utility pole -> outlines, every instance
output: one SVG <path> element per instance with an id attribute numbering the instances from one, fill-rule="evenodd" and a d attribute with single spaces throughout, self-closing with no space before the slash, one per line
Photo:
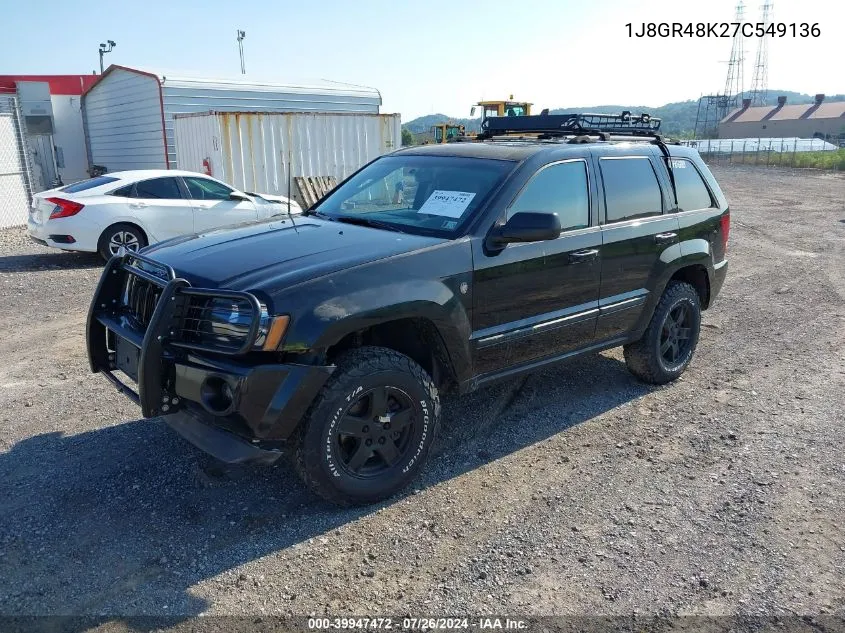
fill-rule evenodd
<path id="1" fill-rule="evenodd" d="M 243 40 L 245 37 L 245 31 L 241 30 L 237 30 L 237 40 L 239 48 L 241 71 L 242 74 L 245 74 L 245 65 L 243 45 Z"/>
<path id="2" fill-rule="evenodd" d="M 113 48 L 116 46 L 116 42 L 112 40 L 107 40 L 108 45 L 103 43 L 99 44 L 99 49 L 100 71 L 102 75 L 104 71 L 104 65 L 103 58 L 105 54 L 112 52 Z"/>

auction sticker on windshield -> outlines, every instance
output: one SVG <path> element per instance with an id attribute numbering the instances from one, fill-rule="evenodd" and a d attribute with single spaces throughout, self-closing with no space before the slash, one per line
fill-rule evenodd
<path id="1" fill-rule="evenodd" d="M 462 215 L 476 194 L 475 193 L 443 190 L 435 190 L 418 211 L 420 213 L 458 218 Z"/>

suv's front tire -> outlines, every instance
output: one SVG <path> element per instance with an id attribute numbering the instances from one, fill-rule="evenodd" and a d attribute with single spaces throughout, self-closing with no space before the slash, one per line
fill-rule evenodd
<path id="1" fill-rule="evenodd" d="M 699 294 L 689 283 L 673 281 L 669 283 L 655 309 L 648 327 L 640 340 L 624 346 L 624 357 L 630 371 L 643 381 L 655 384 L 665 384 L 678 378 L 685 370 L 693 357 L 699 337 L 701 321 L 701 309 Z"/>
<path id="2" fill-rule="evenodd" d="M 438 392 L 429 375 L 414 360 L 391 349 L 375 347 L 360 347 L 347 352 L 338 358 L 336 370 L 313 404 L 302 426 L 295 454 L 296 467 L 303 479 L 316 494 L 338 505 L 367 504 L 386 498 L 405 487 L 417 474 L 428 455 L 439 425 L 440 407 Z"/>

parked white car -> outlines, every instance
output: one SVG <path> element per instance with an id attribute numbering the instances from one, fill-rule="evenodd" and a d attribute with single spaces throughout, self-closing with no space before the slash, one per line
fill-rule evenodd
<path id="1" fill-rule="evenodd" d="M 176 170 L 141 170 L 110 173 L 66 186 L 39 193 L 34 196 L 28 219 L 28 231 L 31 238 L 44 245 L 70 251 L 99 252 L 104 259 L 128 251 L 136 251 L 147 245 L 185 234 L 199 233 L 232 225 L 263 220 L 288 213 L 301 214 L 300 205 L 282 196 L 241 192 L 220 181 L 203 174 Z"/>

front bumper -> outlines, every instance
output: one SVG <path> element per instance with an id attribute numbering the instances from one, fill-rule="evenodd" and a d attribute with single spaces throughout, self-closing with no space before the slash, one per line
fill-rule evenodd
<path id="1" fill-rule="evenodd" d="M 102 373 L 123 393 L 139 404 L 145 417 L 162 416 L 185 437 L 203 449 L 224 459 L 220 450 L 210 450 L 209 446 L 219 446 L 224 436 L 210 431 L 201 439 L 196 427 L 197 422 L 229 435 L 233 441 L 271 443 L 285 440 L 293 433 L 313 400 L 333 371 L 335 367 L 290 363 L 269 364 L 247 360 L 254 358 L 235 353 L 228 355 L 217 354 L 198 345 L 190 346 L 176 341 L 172 335 L 179 329 L 180 311 L 187 296 L 228 292 L 192 288 L 186 280 L 177 278 L 172 270 L 135 254 L 110 259 L 106 266 L 90 306 L 87 327 L 87 349 L 91 371 Z M 145 332 L 139 332 L 123 314 L 122 299 L 127 275 L 136 275 L 162 288 Z M 158 266 L 168 273 L 161 278 L 126 264 L 130 258 Z M 114 373 L 119 367 L 136 385 L 122 380 Z M 229 396 L 224 403 L 214 397 L 225 390 Z M 255 333 L 244 345 L 250 348 Z"/>

